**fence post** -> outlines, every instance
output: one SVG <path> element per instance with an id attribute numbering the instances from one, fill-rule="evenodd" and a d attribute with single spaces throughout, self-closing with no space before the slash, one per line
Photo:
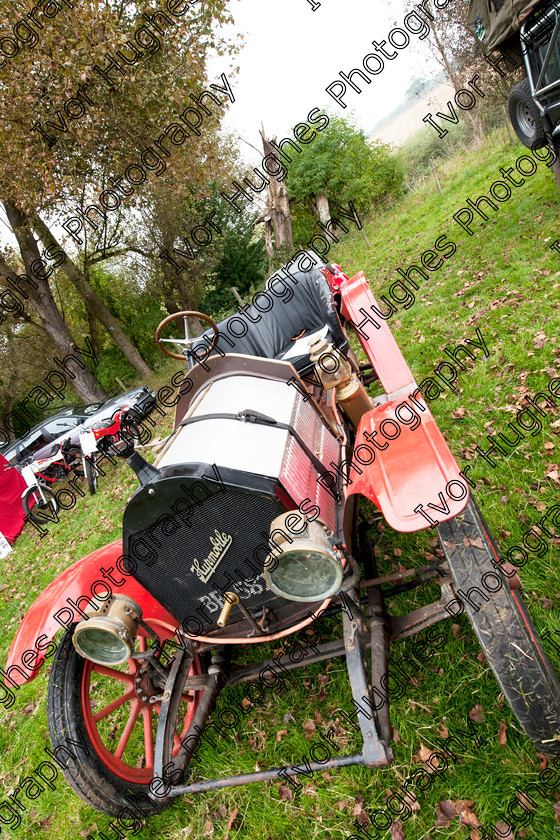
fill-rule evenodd
<path id="1" fill-rule="evenodd" d="M 438 190 L 441 198 L 443 195 L 439 180 L 433 164 L 432 160 L 430 160 L 430 165 L 434 178 Z"/>

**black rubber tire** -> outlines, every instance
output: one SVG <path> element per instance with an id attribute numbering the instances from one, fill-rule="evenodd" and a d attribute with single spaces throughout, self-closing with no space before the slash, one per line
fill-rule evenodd
<path id="1" fill-rule="evenodd" d="M 42 487 L 40 492 L 36 487 L 30 487 L 26 493 L 22 500 L 24 511 L 27 517 L 35 523 L 40 525 L 45 523 L 45 519 L 41 514 L 42 510 L 45 516 L 53 517 L 57 514 L 59 507 L 55 494 L 48 487 Z M 31 508 L 30 503 L 32 499 L 35 499 L 35 505 Z M 44 503 L 41 495 L 41 491 L 45 499 Z"/>
<path id="2" fill-rule="evenodd" d="M 465 510 L 456 517 L 437 526 L 438 533 L 454 583 L 455 591 L 460 590 L 466 595 L 473 586 L 479 590 L 471 596 L 474 606 L 464 597 L 457 593 L 472 624 L 488 663 L 494 674 L 505 697 L 523 729 L 541 753 L 548 756 L 560 755 L 560 695 L 560 683 L 528 614 L 519 592 L 509 589 L 508 580 L 498 566 L 502 559 L 486 523 L 472 496 Z M 483 548 L 463 543 L 465 538 L 481 541 Z M 488 572 L 493 574 L 484 586 L 483 578 Z M 503 585 L 498 591 L 492 592 L 500 580 Z"/>
<path id="3" fill-rule="evenodd" d="M 146 817 L 163 811 L 170 803 L 148 801 L 148 784 L 138 784 L 124 780 L 110 770 L 98 755 L 85 726 L 81 698 L 82 675 L 86 660 L 77 653 L 72 643 L 73 626 L 65 632 L 56 652 L 49 677 L 47 697 L 47 717 L 49 733 L 53 748 L 62 747 L 60 754 L 63 763 L 61 770 L 68 783 L 81 799 L 93 808 L 107 814 L 118 817 L 123 808 L 131 808 L 131 799 Z M 76 761 L 68 757 L 68 748 L 76 755 Z M 71 742 L 84 745 L 84 747 L 76 746 Z M 129 811 L 126 819 L 131 819 Z"/>
<path id="4" fill-rule="evenodd" d="M 94 495 L 98 486 L 98 471 L 94 460 L 90 457 L 85 457 L 85 474 L 87 479 L 88 487 L 90 495 Z"/>
<path id="5" fill-rule="evenodd" d="M 530 149 L 539 149 L 544 147 L 548 144 L 548 140 L 540 113 L 535 102 L 532 97 L 529 82 L 526 77 L 512 89 L 509 95 L 508 105 L 510 119 L 517 137 L 523 145 Z"/>

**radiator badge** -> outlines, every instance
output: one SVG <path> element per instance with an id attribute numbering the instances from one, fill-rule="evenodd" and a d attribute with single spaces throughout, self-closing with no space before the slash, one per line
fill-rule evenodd
<path id="1" fill-rule="evenodd" d="M 210 541 L 212 545 L 212 549 L 205 559 L 201 562 L 195 558 L 189 570 L 196 574 L 202 582 L 207 583 L 212 576 L 231 545 L 233 540 L 232 536 L 215 529 L 214 536 L 210 537 Z"/>

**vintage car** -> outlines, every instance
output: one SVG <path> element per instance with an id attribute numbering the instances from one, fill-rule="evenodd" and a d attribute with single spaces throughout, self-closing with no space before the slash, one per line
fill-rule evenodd
<path id="1" fill-rule="evenodd" d="M 110 815 L 157 813 L 182 796 L 298 774 L 302 763 L 212 779 L 196 754 L 220 692 L 244 684 L 249 697 L 274 699 L 273 682 L 264 678 L 273 664 L 287 673 L 306 665 L 345 655 L 361 748 L 355 753 L 328 756 L 317 750 L 304 765 L 306 773 L 353 765 L 380 768 L 392 762 L 390 644 L 464 612 L 469 618 L 500 689 L 535 748 L 545 756 L 560 756 L 560 684 L 546 653 L 488 527 L 388 327 L 385 303 L 376 301 L 362 271 L 349 279 L 338 265 L 325 264 L 312 252 L 299 252 L 247 305 L 218 324 L 199 312 L 185 312 L 166 318 L 155 333 L 158 346 L 186 364 L 176 381 L 174 429 L 152 464 L 136 451 L 126 459 L 140 483 L 123 511 L 123 539 L 78 560 L 55 579 L 31 606 L 14 639 L 5 672 L 14 687 L 32 680 L 51 655 L 47 708 L 50 737 L 68 783 L 87 804 Z M 442 546 L 433 560 L 410 556 L 397 572 L 378 569 L 375 548 L 380 521 L 401 533 L 433 529 Z M 341 638 L 315 639 L 299 656 L 266 653 L 263 661 L 243 663 L 243 646 L 276 643 L 339 614 Z M 388 604 L 395 595 L 438 584 L 441 597 L 405 614 L 391 615 Z M 188 336 L 191 318 L 204 319 L 211 328 L 195 339 Z M 185 328 L 181 338 L 163 337 L 174 319 Z M 364 352 L 367 361 L 359 363 L 349 341 L 352 331 Z M 53 639 L 62 626 L 64 632 L 54 654 Z M 371 382 L 379 393 L 373 398 L 367 389 Z"/>

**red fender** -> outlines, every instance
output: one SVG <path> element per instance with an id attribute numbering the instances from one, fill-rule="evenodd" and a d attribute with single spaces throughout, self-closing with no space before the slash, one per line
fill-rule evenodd
<path id="1" fill-rule="evenodd" d="M 122 541 L 119 540 L 96 551 L 77 561 L 61 573 L 32 604 L 22 622 L 14 639 L 9 653 L 5 675 L 14 684 L 21 685 L 34 679 L 42 666 L 45 657 L 40 653 L 45 650 L 57 631 L 76 622 L 84 615 L 79 611 L 88 608 L 88 599 L 93 600 L 96 591 L 102 592 L 102 583 L 105 589 L 131 597 L 142 609 L 143 617 L 163 639 L 171 638 L 179 624 L 138 582 L 127 573 L 122 574 L 122 563 L 116 566 L 117 561 L 122 555 Z M 100 605 L 103 599 L 98 598 L 93 604 Z M 118 583 L 110 583 L 109 576 Z M 104 578 L 102 568 L 107 574 Z"/>
<path id="2" fill-rule="evenodd" d="M 348 469 L 351 484 L 347 495 L 359 493 L 370 499 L 379 509 L 390 526 L 399 532 L 412 532 L 449 519 L 460 513 L 468 503 L 469 495 L 468 484 L 461 478 L 459 468 L 425 402 L 416 389 L 413 397 L 405 394 L 379 406 L 363 416 L 358 429 L 352 461 Z M 421 420 L 415 428 L 398 422 L 399 413 L 407 412 L 406 419 L 413 418 L 413 409 Z M 398 438 L 387 440 L 379 434 L 380 427 L 387 419 L 392 436 L 400 428 Z M 378 449 L 372 441 L 387 448 Z"/>
<path id="3" fill-rule="evenodd" d="M 342 313 L 353 327 L 387 394 L 387 401 L 363 415 L 357 434 L 353 457 L 348 469 L 348 495 L 359 493 L 370 499 L 380 510 L 391 527 L 402 532 L 421 530 L 455 516 L 465 508 L 469 498 L 468 484 L 460 478 L 460 470 L 441 433 L 387 324 L 387 316 L 379 306 L 362 271 L 350 278 L 340 272 L 332 279 L 331 287 L 340 293 Z M 393 431 L 388 440 L 383 437 L 376 437 L 385 420 Z M 422 421 L 416 424 L 414 413 Z M 404 412 L 405 418 L 398 421 Z"/>

